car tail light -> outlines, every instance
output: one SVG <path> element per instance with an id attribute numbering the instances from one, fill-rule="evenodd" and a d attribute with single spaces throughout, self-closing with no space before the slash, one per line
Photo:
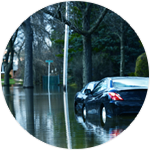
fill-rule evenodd
<path id="1" fill-rule="evenodd" d="M 117 129 L 113 130 L 108 134 L 112 136 L 110 137 L 113 138 L 117 136 L 122 132 L 123 132 L 123 129 Z"/>
<path id="2" fill-rule="evenodd" d="M 116 100 L 123 100 L 123 99 L 119 94 L 112 92 L 110 92 L 108 93 L 111 99 Z"/>

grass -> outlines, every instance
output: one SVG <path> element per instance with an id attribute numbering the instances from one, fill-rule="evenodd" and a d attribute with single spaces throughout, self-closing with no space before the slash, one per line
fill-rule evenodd
<path id="1" fill-rule="evenodd" d="M 11 85 L 18 84 L 22 85 L 23 83 L 23 81 L 17 81 L 14 79 L 9 79 L 9 84 Z M 4 85 L 4 79 L 1 79 L 1 84 Z"/>
<path id="2" fill-rule="evenodd" d="M 72 87 L 74 88 L 78 88 L 77 87 L 76 83 L 72 83 L 68 85 Z"/>

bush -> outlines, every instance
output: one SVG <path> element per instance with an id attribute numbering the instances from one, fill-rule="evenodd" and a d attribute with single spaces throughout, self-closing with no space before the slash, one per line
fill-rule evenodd
<path id="1" fill-rule="evenodd" d="M 135 76 L 135 72 L 132 72 L 127 75 L 129 76 Z"/>
<path id="2" fill-rule="evenodd" d="M 135 76 L 137 76 L 148 77 L 149 75 L 148 61 L 147 60 L 146 53 L 141 54 L 137 59 L 136 62 L 135 72 Z"/>

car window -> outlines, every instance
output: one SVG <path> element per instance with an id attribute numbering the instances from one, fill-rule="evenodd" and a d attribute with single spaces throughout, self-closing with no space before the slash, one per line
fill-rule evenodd
<path id="1" fill-rule="evenodd" d="M 81 90 L 81 93 L 84 93 L 85 89 L 86 89 L 87 85 Z"/>
<path id="2" fill-rule="evenodd" d="M 91 89 L 91 91 L 92 91 L 94 87 L 94 83 L 90 83 L 92 84 L 88 84 L 87 89 Z"/>
<path id="3" fill-rule="evenodd" d="M 92 91 L 94 88 L 94 84 L 96 83 L 93 82 L 91 82 L 87 84 L 81 91 L 83 94 L 85 90 L 86 89 L 90 89 Z"/>
<path id="4" fill-rule="evenodd" d="M 113 79 L 113 87 L 119 88 L 120 87 L 139 87 L 143 86 L 148 87 L 149 82 L 149 78 L 125 78 L 121 79 Z"/>
<path id="5" fill-rule="evenodd" d="M 94 90 L 93 93 L 96 93 L 101 91 L 107 88 L 107 80 L 104 80 L 100 81 Z"/>

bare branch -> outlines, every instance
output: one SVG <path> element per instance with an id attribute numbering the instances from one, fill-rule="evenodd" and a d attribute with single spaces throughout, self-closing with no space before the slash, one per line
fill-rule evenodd
<path id="1" fill-rule="evenodd" d="M 106 9 L 105 7 L 104 10 L 100 16 L 97 20 L 95 24 L 88 32 L 88 34 L 92 34 L 96 29 L 102 21 L 107 13 L 108 11 L 107 7 Z"/>
<path id="2" fill-rule="evenodd" d="M 86 8 L 84 12 L 84 16 L 86 16 L 93 4 L 92 3 L 88 3 Z"/>
<path id="3" fill-rule="evenodd" d="M 102 21 L 106 14 L 107 14 L 108 10 L 106 7 L 100 16 L 95 23 L 95 25 L 88 31 L 83 30 L 79 28 L 74 24 L 68 20 L 66 20 L 66 19 L 62 14 L 60 10 L 61 6 L 58 6 L 57 11 L 58 11 L 60 12 L 56 12 L 56 14 L 52 12 L 47 10 L 48 9 L 43 9 L 43 12 L 50 15 L 51 16 L 56 19 L 64 23 L 65 24 L 67 24 L 71 29 L 80 34 L 84 36 L 86 36 L 92 34 L 97 28 Z M 84 17 L 88 12 L 91 7 L 92 7 L 92 3 L 89 3 L 86 8 L 84 12 Z M 58 14 L 60 15 L 55 15 Z"/>
<path id="4" fill-rule="evenodd" d="M 68 25 L 71 29 L 78 33 L 82 35 L 86 35 L 89 33 L 78 28 L 73 24 L 69 21 L 67 20 L 66 19 L 64 16 L 62 16 L 55 15 L 55 14 L 45 9 L 43 9 L 44 13 L 49 14 L 50 15 L 56 19 L 60 20 L 59 21 L 63 20 L 63 24 L 64 23 Z M 62 20 L 62 17 L 64 18 Z"/>
<path id="5" fill-rule="evenodd" d="M 17 37 L 18 31 L 18 29 L 17 29 L 14 34 L 14 38 L 12 40 L 13 45 L 14 44 Z"/>

